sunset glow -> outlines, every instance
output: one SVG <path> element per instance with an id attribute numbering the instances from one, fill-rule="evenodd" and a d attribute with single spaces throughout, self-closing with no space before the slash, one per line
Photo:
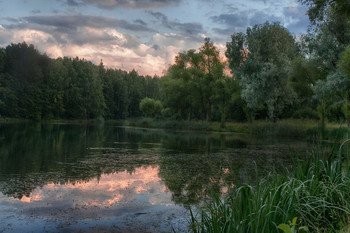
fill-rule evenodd
<path id="1" fill-rule="evenodd" d="M 11 43 L 25 42 L 34 44 L 36 48 L 53 58 L 67 56 L 84 58 L 98 64 L 102 59 L 106 67 L 115 68 L 130 71 L 134 69 L 143 75 L 162 75 L 169 65 L 173 63 L 175 55 L 179 52 L 190 49 L 198 49 L 203 42 L 203 38 L 210 37 L 220 50 L 223 56 L 226 43 L 234 32 L 243 31 L 249 26 L 266 21 L 279 21 L 293 33 L 305 32 L 308 24 L 305 6 L 301 6 L 297 0 L 281 1 L 277 4 L 273 1 L 248 0 L 243 3 L 234 3 L 228 0 L 218 1 L 187 0 L 163 1 L 148 0 L 144 1 L 122 1 L 118 0 L 108 1 L 84 0 L 52 0 L 48 1 L 40 0 L 28 1 L 14 0 L 14 1 L 0 1 L 0 11 L 2 16 L 0 20 L 0 46 L 4 47 Z"/>

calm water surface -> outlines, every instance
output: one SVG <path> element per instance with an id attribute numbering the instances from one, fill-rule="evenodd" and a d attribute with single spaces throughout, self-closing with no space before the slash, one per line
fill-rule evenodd
<path id="1" fill-rule="evenodd" d="M 208 133 L 178 132 L 163 130 L 138 129 L 106 124 L 91 125 L 41 124 L 29 123 L 25 124 L 0 124 L 0 232 L 170 232 L 174 229 L 178 232 L 187 232 L 188 216 L 187 207 L 199 205 L 213 190 L 227 193 L 232 187 L 245 183 L 250 183 L 254 181 L 256 167 L 262 172 L 271 170 L 274 166 L 278 168 L 290 165 L 290 149 L 305 150 L 307 145 L 302 142 L 288 139 L 262 138 L 243 135 Z"/>

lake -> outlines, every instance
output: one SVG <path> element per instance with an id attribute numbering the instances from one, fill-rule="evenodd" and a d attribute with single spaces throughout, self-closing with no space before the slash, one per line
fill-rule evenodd
<path id="1" fill-rule="evenodd" d="M 71 124 L 9 123 L 0 125 L 0 232 L 173 232 L 187 232 L 189 213 L 188 208 L 200 205 L 214 191 L 226 194 L 232 188 L 244 183 L 254 183 L 256 172 L 263 173 L 290 165 L 290 149 L 304 150 L 308 147 L 305 142 L 283 138 L 256 137 L 242 134 L 204 133 L 134 128 L 105 123 L 88 125 L 82 124 Z"/>

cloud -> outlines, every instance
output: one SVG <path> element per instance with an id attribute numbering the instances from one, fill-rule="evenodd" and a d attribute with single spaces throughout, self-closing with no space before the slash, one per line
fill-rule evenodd
<path id="1" fill-rule="evenodd" d="M 73 7 L 81 5 L 79 4 L 81 3 L 74 1 L 76 0 L 67 0 L 67 5 L 69 6 L 73 6 Z"/>
<path id="2" fill-rule="evenodd" d="M 134 21 L 134 23 L 139 24 L 145 26 L 147 25 L 147 23 L 140 19 L 138 19 Z"/>
<path id="3" fill-rule="evenodd" d="M 194 39 L 196 38 L 202 40 L 199 35 L 204 32 L 202 24 L 198 23 L 182 23 L 170 20 L 169 20 L 167 16 L 159 12 L 148 11 L 148 13 L 156 19 L 160 21 L 162 26 L 172 31 L 187 37 L 190 37 Z"/>
<path id="4" fill-rule="evenodd" d="M 209 18 L 214 22 L 222 26 L 220 27 L 213 27 L 212 30 L 216 33 L 227 36 L 230 35 L 235 32 L 245 31 L 246 29 L 249 25 L 249 18 L 247 13 L 245 12 L 235 12 L 237 13 L 225 14 L 221 14 L 217 16 L 213 16 Z"/>
<path id="5" fill-rule="evenodd" d="M 177 53 L 181 51 L 199 47 L 203 41 L 200 36 L 192 36 L 192 33 L 197 33 L 202 31 L 202 27 L 194 24 L 181 23 L 169 21 L 169 26 L 177 29 L 180 33 L 156 33 L 152 31 L 148 31 L 144 21 L 140 21 L 134 22 L 133 26 L 141 27 L 142 31 L 137 33 L 137 35 L 144 33 L 150 37 L 149 41 L 142 41 L 137 37 L 119 30 L 120 29 L 130 28 L 127 23 L 127 27 L 120 23 L 121 20 L 102 17 L 81 15 L 71 16 L 54 15 L 52 16 L 30 16 L 21 18 L 17 20 L 9 20 L 10 24 L 6 25 L 0 26 L 0 46 L 6 46 L 11 43 L 19 43 L 25 41 L 29 44 L 33 44 L 42 52 L 53 58 L 63 56 L 78 57 L 87 59 L 97 64 L 102 60 L 107 67 L 128 70 L 136 69 L 140 74 L 161 75 L 168 66 L 174 62 L 174 58 Z M 200 29 L 192 28 L 194 26 Z"/>
<path id="6" fill-rule="evenodd" d="M 237 13 L 239 14 L 222 14 L 218 16 L 214 16 L 210 18 L 216 23 L 228 25 L 233 25 L 236 27 L 247 27 L 248 17 L 247 15 L 242 13 Z"/>
<path id="7" fill-rule="evenodd" d="M 273 22 L 283 22 L 283 19 L 279 17 L 272 15 L 266 13 L 262 11 L 256 11 L 251 17 L 250 15 L 249 21 L 249 25 L 252 26 L 256 25 L 257 24 L 262 24 L 266 22 L 266 21 Z"/>
<path id="8" fill-rule="evenodd" d="M 38 9 L 35 9 L 30 12 L 33 14 L 40 14 L 42 12 Z"/>
<path id="9" fill-rule="evenodd" d="M 78 27 L 86 26 L 87 27 L 100 28 L 109 27 L 116 28 L 120 28 L 132 31 L 154 31 L 144 25 L 130 23 L 124 20 L 113 18 L 99 16 L 87 15 L 44 15 L 42 16 L 32 16 L 24 17 L 21 19 L 29 23 L 36 24 L 43 26 L 50 26 L 58 28 L 62 30 L 74 30 Z"/>
<path id="10" fill-rule="evenodd" d="M 70 6 L 76 6 L 86 4 L 91 4 L 103 9 L 127 8 L 136 9 L 153 9 L 165 7 L 170 6 L 174 6 L 178 5 L 181 1 L 182 0 L 80 0 L 79 2 L 76 0 L 67 0 L 67 4 Z"/>
<path id="11" fill-rule="evenodd" d="M 42 30 L 37 29 L 15 28 L 7 28 L 0 26 L 0 46 L 3 47 L 11 43 L 19 43 L 25 41 L 29 44 L 34 44 L 39 51 L 44 52 L 49 56 L 55 58 L 65 56 L 84 58 L 98 64 L 101 59 L 107 67 L 127 70 L 131 71 L 133 69 L 137 70 L 140 74 L 156 74 L 161 75 L 163 70 L 167 67 L 167 60 L 165 57 L 166 52 L 163 50 L 167 47 L 162 47 L 160 51 L 155 52 L 154 46 L 143 43 L 136 38 L 130 35 L 121 33 L 114 29 L 107 29 L 109 28 L 100 29 L 84 27 L 80 27 L 73 33 L 66 33 L 58 34 L 50 31 L 45 28 Z"/>
<path id="12" fill-rule="evenodd" d="M 283 8 L 283 12 L 284 14 L 287 27 L 291 32 L 298 33 L 306 31 L 307 28 L 310 23 L 310 22 L 306 13 L 307 11 L 307 7 L 303 5 L 292 4 L 292 5 Z"/>
<path id="13" fill-rule="evenodd" d="M 3 19 L 12 23 L 18 23 L 21 21 L 19 19 L 11 17 L 4 17 L 1 19 Z"/>
<path id="14" fill-rule="evenodd" d="M 245 31 L 247 27 L 253 26 L 257 24 L 262 24 L 267 21 L 272 22 L 283 22 L 283 18 L 268 14 L 263 11 L 259 10 L 251 10 L 249 11 L 241 11 L 229 14 L 221 14 L 217 16 L 212 16 L 210 19 L 215 23 L 223 26 L 221 27 L 213 27 L 213 31 L 219 34 L 225 35 L 229 35 L 235 32 L 241 32 Z"/>

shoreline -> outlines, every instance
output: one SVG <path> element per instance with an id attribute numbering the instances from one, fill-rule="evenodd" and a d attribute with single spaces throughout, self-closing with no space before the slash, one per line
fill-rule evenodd
<path id="1" fill-rule="evenodd" d="M 125 127 L 133 127 L 143 129 L 156 129 L 180 131 L 193 132 L 200 132 L 234 134 L 240 134 L 260 136 L 273 136 L 316 140 L 332 138 L 336 138 L 342 135 L 350 133 L 349 129 L 344 122 L 344 124 L 329 122 L 326 125 L 325 129 L 321 129 L 318 121 L 314 120 L 288 119 L 282 119 L 275 123 L 264 120 L 257 120 L 252 123 L 242 122 L 226 122 L 225 127 L 221 127 L 221 122 L 196 121 L 182 120 L 162 120 L 150 118 L 140 118 L 120 120 L 108 119 L 107 120 L 101 119 L 60 119 L 38 120 L 40 121 L 18 118 L 8 118 L 0 117 L 0 124 L 25 123 L 58 124 L 114 124 Z"/>

